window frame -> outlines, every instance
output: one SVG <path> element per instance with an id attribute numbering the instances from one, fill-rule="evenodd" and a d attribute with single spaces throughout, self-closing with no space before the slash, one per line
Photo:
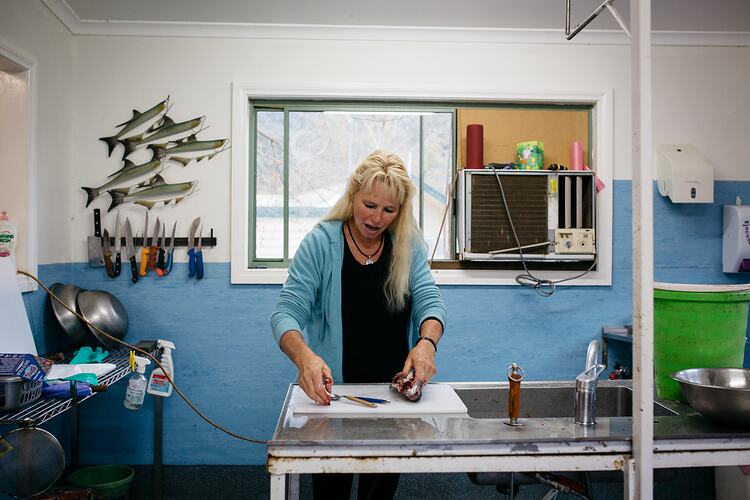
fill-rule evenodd
<path id="1" fill-rule="evenodd" d="M 288 144 L 289 118 L 292 113 L 303 112 L 322 112 L 333 111 L 359 113 L 365 113 L 369 111 L 376 113 L 441 113 L 450 116 L 451 137 L 456 137 L 456 107 L 448 104 L 435 104 L 420 102 L 390 102 L 321 100 L 314 101 L 310 100 L 304 102 L 292 101 L 255 99 L 249 101 L 251 125 L 249 142 L 250 147 L 248 160 L 253 182 L 257 177 L 257 164 L 253 157 L 257 150 L 257 121 L 253 118 L 256 113 L 262 111 L 275 111 L 283 114 L 285 143 L 283 152 L 285 168 L 284 175 L 283 204 L 283 223 L 286 228 L 283 247 L 283 256 L 279 258 L 259 258 L 254 255 L 257 238 L 256 228 L 252 224 L 255 214 L 250 220 L 250 228 L 248 242 L 248 264 L 250 269 L 267 268 L 287 268 L 292 259 L 286 257 L 289 251 L 289 234 L 288 230 L 289 212 L 289 148 Z M 420 208 L 417 222 L 420 228 L 423 227 L 424 179 L 423 132 L 423 125 L 420 120 L 420 162 L 416 167 L 419 174 L 418 197 Z M 253 209 L 257 207 L 256 189 L 253 183 L 249 202 Z M 457 154 L 454 147 L 451 153 L 451 163 L 455 164 Z M 455 234 L 449 234 L 449 240 L 455 239 Z M 455 251 L 455 241 L 452 246 Z"/>
<path id="2" fill-rule="evenodd" d="M 417 91 L 385 87 L 377 89 L 330 85 L 325 88 L 286 88 L 279 86 L 272 89 L 236 82 L 232 84 L 232 123 L 231 230 L 231 284 L 280 284 L 286 282 L 287 268 L 253 268 L 249 267 L 255 208 L 250 202 L 254 197 L 253 173 L 250 169 L 252 123 L 250 100 L 281 101 L 305 100 L 348 101 L 393 101 L 426 103 L 433 101 L 438 108 L 442 103 L 451 102 L 544 105 L 587 105 L 592 107 L 592 163 L 597 166 L 597 174 L 607 187 L 597 197 L 597 224 L 598 262 L 597 269 L 575 280 L 567 281 L 562 285 L 610 286 L 612 282 L 613 142 L 613 90 L 576 94 L 520 94 L 488 91 L 462 94 L 448 91 Z M 515 278 L 519 271 L 511 270 L 454 269 L 432 269 L 437 284 L 464 285 L 517 285 Z M 574 271 L 545 270 L 533 272 L 541 279 L 560 279 L 576 275 Z"/>

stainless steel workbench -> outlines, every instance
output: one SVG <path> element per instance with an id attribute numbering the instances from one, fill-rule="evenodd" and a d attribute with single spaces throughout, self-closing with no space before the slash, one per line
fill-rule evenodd
<path id="1" fill-rule="evenodd" d="M 523 418 L 524 427 L 511 427 L 504 424 L 505 419 L 462 416 L 379 418 L 294 415 L 290 409 L 291 385 L 273 437 L 268 444 L 268 470 L 271 475 L 271 499 L 276 500 L 286 498 L 297 499 L 299 492 L 299 474 L 346 472 L 362 473 L 383 472 L 419 473 L 450 472 L 504 472 L 622 470 L 625 477 L 624 498 L 634 498 L 632 446 L 632 417 L 598 417 L 596 425 L 587 427 L 574 424 L 569 418 Z M 654 468 L 664 468 L 750 464 L 750 430 L 729 430 L 708 421 L 683 404 L 671 403 L 672 408 L 680 415 L 656 417 L 654 425 Z M 506 383 L 451 383 L 457 389 L 504 387 Z"/>

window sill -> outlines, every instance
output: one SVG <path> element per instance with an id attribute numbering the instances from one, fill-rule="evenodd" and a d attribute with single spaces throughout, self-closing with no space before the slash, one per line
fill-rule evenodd
<path id="1" fill-rule="evenodd" d="M 495 270 L 466 270 L 443 269 L 431 271 L 438 285 L 499 286 L 505 286 L 509 285 L 520 286 L 514 279 L 521 271 Z M 288 274 L 286 269 L 245 269 L 232 273 L 232 284 L 247 284 L 251 285 L 270 284 L 283 284 L 286 280 Z M 584 277 L 569 281 L 557 286 L 611 286 L 612 282 L 611 274 L 601 271 L 589 273 Z M 564 279 L 576 274 L 576 271 L 535 271 L 534 275 L 541 279 L 559 280 Z"/>

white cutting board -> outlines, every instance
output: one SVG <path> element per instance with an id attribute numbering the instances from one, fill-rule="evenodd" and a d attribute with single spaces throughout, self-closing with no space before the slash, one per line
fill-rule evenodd
<path id="1" fill-rule="evenodd" d="M 321 405 L 313 402 L 296 384 L 293 388 L 291 399 L 291 409 L 294 414 L 307 414 L 341 416 L 363 416 L 386 417 L 421 415 L 467 415 L 467 408 L 450 385 L 437 383 L 432 383 L 423 387 L 422 396 L 418 402 L 411 402 L 407 400 L 400 394 L 389 388 L 389 384 L 336 384 L 332 391 L 340 395 L 349 395 L 370 397 L 389 400 L 390 404 L 378 404 L 376 408 L 371 408 L 342 398 L 337 401 L 332 401 L 330 406 Z"/>

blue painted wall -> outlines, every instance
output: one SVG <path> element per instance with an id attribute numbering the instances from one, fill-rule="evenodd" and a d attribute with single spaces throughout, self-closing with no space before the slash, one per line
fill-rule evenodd
<path id="1" fill-rule="evenodd" d="M 237 433 L 264 440 L 271 437 L 287 387 L 297 372 L 276 346 L 270 333 L 269 317 L 281 286 L 230 285 L 229 263 L 206 264 L 206 277 L 201 281 L 186 278 L 186 266 L 177 264 L 168 279 L 146 278 L 132 285 L 125 273 L 117 280 L 108 279 L 102 269 L 89 269 L 84 263 L 40 265 L 40 278 L 46 283 L 73 283 L 85 289 L 107 289 L 121 300 L 130 315 L 130 329 L 126 340 L 166 338 L 175 342 L 176 383 L 209 418 Z M 529 379 L 565 379 L 574 377 L 582 368 L 587 341 L 600 335 L 602 325 L 630 324 L 632 279 L 631 181 L 614 181 L 613 278 L 612 287 L 562 287 L 550 298 L 541 297 L 531 290 L 512 286 L 447 286 L 441 287 L 449 314 L 449 328 L 440 346 L 438 381 L 504 380 L 506 367 L 513 361 L 522 364 Z M 675 205 L 654 190 L 655 280 L 700 283 L 738 283 L 750 280 L 721 272 L 722 204 L 733 203 L 737 194 L 750 202 L 750 182 L 716 182 L 714 204 Z M 120 382 L 81 407 L 81 462 L 149 464 L 152 457 L 153 400 L 149 397 L 140 412 L 130 412 L 122 406 L 125 384 Z M 164 462 L 168 464 L 265 464 L 265 447 L 233 439 L 205 423 L 175 395 L 165 401 Z M 65 339 L 50 314 L 45 292 L 23 295 L 40 352 L 57 350 Z"/>

